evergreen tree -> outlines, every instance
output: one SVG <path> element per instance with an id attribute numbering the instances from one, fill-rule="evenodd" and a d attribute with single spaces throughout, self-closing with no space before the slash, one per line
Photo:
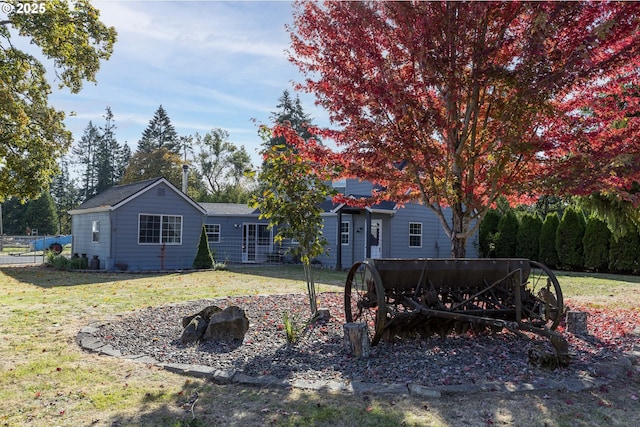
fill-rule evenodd
<path id="1" fill-rule="evenodd" d="M 640 269 L 640 236 L 636 230 L 630 231 L 623 235 L 615 237 L 610 247 L 609 260 L 609 268 L 614 271 L 622 273 L 637 273 Z"/>
<path id="2" fill-rule="evenodd" d="M 211 269 L 214 265 L 214 260 L 208 242 L 205 226 L 203 225 L 199 242 L 196 255 L 193 264 L 193 269 Z"/>
<path id="3" fill-rule="evenodd" d="M 501 216 L 497 210 L 492 209 L 488 211 L 479 227 L 478 235 L 480 256 L 486 258 L 495 257 L 495 236 L 498 230 L 498 226 Z"/>
<path id="4" fill-rule="evenodd" d="M 581 269 L 584 265 L 584 260 L 583 239 L 586 226 L 584 216 L 573 208 L 569 207 L 565 211 L 557 229 L 556 236 L 556 247 L 561 265 L 571 269 Z"/>
<path id="5" fill-rule="evenodd" d="M 555 268 L 560 263 L 556 247 L 556 235 L 558 226 L 560 221 L 558 217 L 557 213 L 553 212 L 548 214 L 543 222 L 539 238 L 539 256 L 538 258 L 542 263 L 551 268 Z"/>
<path id="6" fill-rule="evenodd" d="M 2 203 L 3 225 L 3 230 L 6 235 L 21 235 L 26 234 L 27 225 L 24 217 L 25 203 L 16 197 L 8 198 Z"/>
<path id="7" fill-rule="evenodd" d="M 509 210 L 505 215 L 499 219 L 495 247 L 496 257 L 501 258 L 510 258 L 516 256 L 517 240 L 517 236 L 519 225 L 518 220 L 513 210 Z"/>
<path id="8" fill-rule="evenodd" d="M 608 266 L 609 262 L 609 253 L 611 233 L 606 223 L 594 216 L 590 216 L 587 222 L 583 240 L 584 256 L 584 266 L 589 269 L 597 271 L 605 270 Z"/>
<path id="9" fill-rule="evenodd" d="M 539 238 L 542 226 L 542 220 L 537 216 L 525 214 L 521 220 L 517 235 L 517 245 L 516 254 L 518 257 L 525 258 L 532 260 L 538 260 L 539 252 Z"/>
<path id="10" fill-rule="evenodd" d="M 80 170 L 82 190 L 85 201 L 95 195 L 97 186 L 95 150 L 100 144 L 101 137 L 100 130 L 90 121 L 85 130 L 79 142 L 73 147 L 72 152 L 76 159 L 76 163 L 82 166 Z"/>
<path id="11" fill-rule="evenodd" d="M 150 153 L 155 150 L 161 148 L 165 148 L 170 152 L 176 154 L 180 154 L 181 150 L 181 142 L 169 117 L 161 104 L 154 114 L 154 117 L 149 121 L 149 125 L 143 132 L 141 139 L 138 143 L 138 147 L 137 152 Z"/>
<path id="12" fill-rule="evenodd" d="M 54 201 L 58 218 L 58 228 L 57 233 L 62 234 L 71 234 L 71 219 L 68 211 L 76 207 L 80 204 L 82 197 L 81 190 L 77 187 L 76 180 L 70 178 L 69 169 L 69 163 L 67 159 L 63 157 L 60 161 L 60 174 L 56 175 L 53 179 L 50 190 Z"/>
<path id="13" fill-rule="evenodd" d="M 95 193 L 98 194 L 111 187 L 118 184 L 125 168 L 127 164 L 122 164 L 123 149 L 117 141 L 115 135 L 116 126 L 114 122 L 113 115 L 111 108 L 107 105 L 105 116 L 104 114 L 105 122 L 104 126 L 100 128 L 101 132 L 101 137 L 95 153 L 96 181 Z"/>
<path id="14" fill-rule="evenodd" d="M 39 235 L 52 235 L 57 234 L 58 228 L 58 218 L 53 198 L 48 191 L 43 191 L 40 197 L 34 200 L 29 201 L 25 206 L 24 217 L 26 227 L 32 231 L 37 230 Z"/>

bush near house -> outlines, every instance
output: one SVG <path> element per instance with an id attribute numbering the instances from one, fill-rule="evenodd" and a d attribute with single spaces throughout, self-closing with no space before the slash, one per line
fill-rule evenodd
<path id="1" fill-rule="evenodd" d="M 199 242 L 196 256 L 194 260 L 193 267 L 195 269 L 209 269 L 213 268 L 214 264 L 214 260 L 209 246 L 207 237 L 204 225 L 203 225 Z"/>

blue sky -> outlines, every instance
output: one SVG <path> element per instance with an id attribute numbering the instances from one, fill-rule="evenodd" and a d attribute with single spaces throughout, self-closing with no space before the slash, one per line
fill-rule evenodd
<path id="1" fill-rule="evenodd" d="M 269 123 L 269 117 L 276 109 L 278 99 L 286 88 L 295 95 L 291 82 L 302 80 L 302 76 L 288 60 L 285 52 L 289 47 L 289 36 L 284 26 L 292 21 L 292 7 L 289 2 L 259 1 L 147 1 L 110 0 L 91 2 L 101 11 L 101 20 L 118 31 L 118 41 L 111 59 L 102 63 L 97 84 L 87 83 L 79 94 L 71 95 L 67 89 L 57 90 L 55 82 L 51 82 L 54 90 L 49 102 L 56 108 L 76 115 L 67 117 L 66 125 L 73 133 L 75 141 L 79 140 L 89 121 L 101 126 L 106 106 L 110 106 L 114 115 L 118 142 L 127 143 L 134 151 L 140 137 L 159 105 L 163 105 L 179 135 L 202 134 L 216 127 L 229 131 L 231 143 L 245 146 L 255 165 L 259 164 L 257 152 L 261 144 L 253 118 L 259 123 Z M 328 115 L 316 106 L 312 95 L 299 93 L 305 112 L 313 117 L 315 125 L 328 126 Z"/>

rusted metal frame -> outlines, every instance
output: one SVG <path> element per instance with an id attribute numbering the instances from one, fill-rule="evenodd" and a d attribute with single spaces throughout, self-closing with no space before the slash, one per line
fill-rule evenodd
<path id="1" fill-rule="evenodd" d="M 511 321 L 480 316 L 476 316 L 462 313 L 430 309 L 411 299 L 405 297 L 405 302 L 423 315 L 456 320 L 461 320 L 503 328 L 516 332 L 523 330 L 531 332 L 544 337 L 549 338 L 556 351 L 559 363 L 564 364 L 568 363 L 570 356 L 568 350 L 568 344 L 562 335 L 557 332 L 549 330 L 545 328 L 539 328 L 524 322 Z"/>
<path id="2" fill-rule="evenodd" d="M 504 282 L 512 276 L 517 273 L 519 274 L 520 282 L 521 284 L 522 274 L 522 269 L 516 269 L 509 273 L 505 276 L 499 279 L 487 287 L 476 293 L 465 300 L 451 307 L 451 310 L 455 310 L 459 307 L 469 302 L 475 298 L 485 293 L 495 287 L 499 284 Z M 518 307 L 519 303 L 519 289 L 516 289 L 516 307 L 519 311 Z M 520 317 L 518 313 L 516 317 Z M 516 288 L 520 288 L 517 285 Z"/>

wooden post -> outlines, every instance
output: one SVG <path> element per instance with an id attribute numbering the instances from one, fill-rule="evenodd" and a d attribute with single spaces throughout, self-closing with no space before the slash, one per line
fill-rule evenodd
<path id="1" fill-rule="evenodd" d="M 353 355 L 358 358 L 368 358 L 370 351 L 370 344 L 367 329 L 367 325 L 364 323 L 347 323 L 343 325 L 344 333 L 344 347 L 346 352 Z"/>
<path id="2" fill-rule="evenodd" d="M 576 334 L 587 334 L 587 312 L 573 311 L 568 311 L 566 319 L 567 331 Z"/>

